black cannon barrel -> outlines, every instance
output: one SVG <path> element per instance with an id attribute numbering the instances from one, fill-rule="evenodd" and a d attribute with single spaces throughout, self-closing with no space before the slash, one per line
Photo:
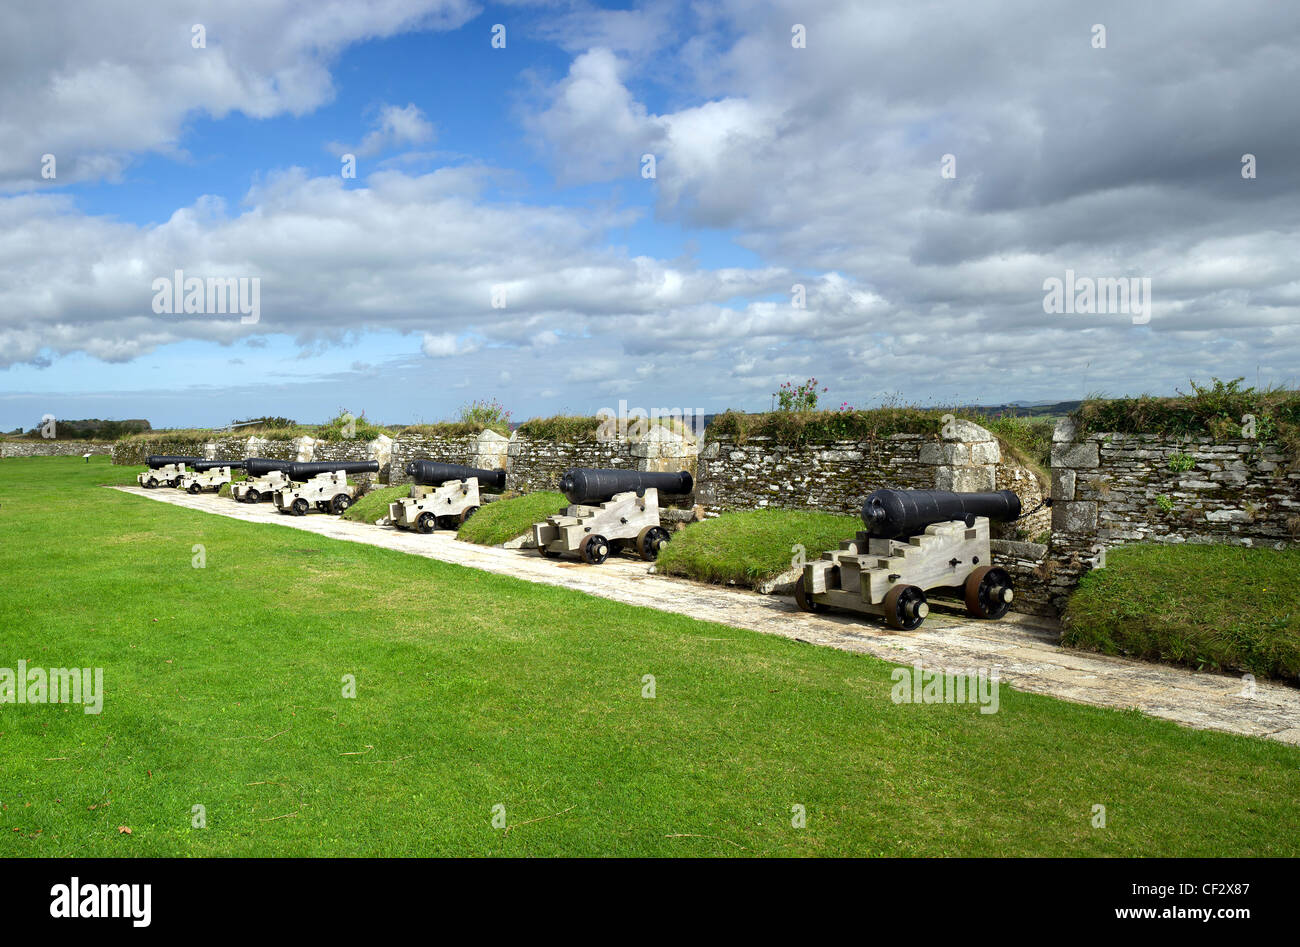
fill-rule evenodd
<path id="1" fill-rule="evenodd" d="M 194 464 L 202 461 L 206 458 L 195 456 L 165 455 L 147 455 L 146 460 L 147 466 L 152 469 L 158 469 L 162 467 L 174 464 Z"/>
<path id="2" fill-rule="evenodd" d="M 286 471 L 294 462 L 281 460 L 275 460 L 264 458 L 246 458 L 243 464 L 243 468 L 249 477 L 262 477 L 274 471 Z"/>
<path id="3" fill-rule="evenodd" d="M 375 472 L 379 470 L 378 461 L 366 461 L 299 462 L 289 464 L 286 473 L 290 480 L 296 482 L 302 482 L 321 474 L 330 473 L 341 470 L 348 474 Z"/>
<path id="4" fill-rule="evenodd" d="M 406 464 L 406 472 L 416 484 L 437 486 L 450 481 L 467 479 L 473 477 L 478 478 L 480 487 L 491 487 L 497 489 L 505 489 L 506 471 L 502 469 L 485 469 L 428 460 L 415 460 Z"/>
<path id="5" fill-rule="evenodd" d="M 868 495 L 862 508 L 861 517 L 870 535 L 879 538 L 896 538 L 921 533 L 931 524 L 977 516 L 1002 521 L 1015 520 L 1021 513 L 1021 504 L 1017 495 L 1009 490 L 990 492 L 959 492 L 935 490 L 909 490 L 879 489 Z"/>
<path id="6" fill-rule="evenodd" d="M 194 470 L 198 472 L 206 471 L 220 467 L 229 467 L 232 469 L 243 469 L 245 462 L 241 460 L 199 460 L 192 464 Z"/>
<path id="7" fill-rule="evenodd" d="M 661 494 L 674 495 L 684 495 L 692 492 L 693 480 L 690 472 L 682 471 L 676 473 L 610 469 L 573 468 L 565 471 L 561 476 L 559 487 L 570 503 L 579 504 L 601 503 L 610 500 L 615 494 L 632 491 L 641 494 L 648 488 L 656 488 Z"/>

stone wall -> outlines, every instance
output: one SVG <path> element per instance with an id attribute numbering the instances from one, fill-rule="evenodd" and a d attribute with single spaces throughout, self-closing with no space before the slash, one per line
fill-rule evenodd
<path id="1" fill-rule="evenodd" d="M 88 452 L 92 454 L 110 454 L 113 446 L 111 442 L 71 441 L 63 441 L 52 439 L 36 440 L 0 441 L 0 458 L 13 458 L 47 456 L 80 456 Z"/>
<path id="2" fill-rule="evenodd" d="M 1246 439 L 1189 438 L 1150 434 L 1079 433 L 1074 423 L 1068 419 L 1057 424 L 1052 454 L 1053 506 L 1052 558 L 1057 571 L 1053 578 L 1055 602 L 1061 607 L 1079 577 L 1091 567 L 1105 548 L 1129 542 L 1182 543 L 1220 543 L 1281 548 L 1300 544 L 1300 469 L 1278 444 Z"/>
<path id="3" fill-rule="evenodd" d="M 999 488 L 999 477 L 1010 480 L 1013 470 L 1023 470 L 1010 459 L 1004 460 L 997 439 L 985 429 L 966 420 L 948 423 L 938 439 L 904 433 L 877 440 L 827 442 L 795 446 L 778 444 L 765 437 L 751 437 L 739 443 L 730 438 L 710 439 L 700 452 L 697 497 L 701 504 L 712 510 L 764 508 L 810 509 L 857 515 L 868 492 L 881 488 L 989 491 Z"/>

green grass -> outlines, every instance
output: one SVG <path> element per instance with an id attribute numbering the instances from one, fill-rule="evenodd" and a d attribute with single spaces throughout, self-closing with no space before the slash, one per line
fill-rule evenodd
<path id="1" fill-rule="evenodd" d="M 467 522 L 461 525 L 457 535 L 458 539 L 482 545 L 497 545 L 528 533 L 534 523 L 540 522 L 565 508 L 568 504 L 563 494 L 551 491 L 538 491 L 532 493 L 506 498 L 482 505 Z"/>
<path id="2" fill-rule="evenodd" d="M 343 519 L 367 523 L 372 523 L 388 514 L 389 504 L 398 499 L 408 497 L 410 493 L 409 484 L 389 487 L 377 487 L 370 490 L 357 500 L 341 515 Z"/>
<path id="3" fill-rule="evenodd" d="M 671 541 L 660 551 L 656 566 L 657 572 L 686 576 L 700 581 L 720 584 L 733 583 L 753 588 L 791 568 L 796 544 L 803 545 L 805 559 L 817 559 L 826 550 L 837 548 L 841 541 L 852 538 L 862 526 L 856 517 L 811 512 L 766 509 L 749 512 L 729 512 L 692 524 L 672 534 Z"/>
<path id="4" fill-rule="evenodd" d="M 982 715 L 974 705 L 893 704 L 889 665 L 873 658 L 709 623 L 268 524 L 248 523 L 99 488 L 99 482 L 129 482 L 133 472 L 97 459 L 0 460 L 0 667 L 103 667 L 106 696 L 102 715 L 87 715 L 74 705 L 0 705 L 0 856 L 478 855 L 539 856 L 964 855 L 1211 856 L 1300 854 L 1300 750 L 1279 743 L 1185 729 L 1169 722 L 1002 689 L 1000 711 Z M 1090 826 L 1093 805 L 1107 806 L 1107 828 Z M 795 804 L 807 807 L 807 828 L 790 825 Z M 356 675 L 357 697 L 343 698 L 341 678 Z M 504 805 L 508 832 L 490 825 L 497 804 Z M 191 568 L 195 543 L 206 548 L 206 569 Z M 656 697 L 642 698 L 645 674 L 656 676 Z M 207 828 L 191 827 L 197 805 L 206 807 Z"/>
<path id="5" fill-rule="evenodd" d="M 1106 568 L 1086 574 L 1070 600 L 1064 621 L 1063 643 L 1068 646 L 1217 670 L 1240 672 L 1300 681 L 1300 550 L 1254 549 L 1223 545 L 1134 545 L 1108 551 Z"/>

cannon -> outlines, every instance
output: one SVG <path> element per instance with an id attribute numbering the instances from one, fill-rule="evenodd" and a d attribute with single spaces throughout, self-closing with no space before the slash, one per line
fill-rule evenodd
<path id="1" fill-rule="evenodd" d="M 533 527 L 533 539 L 541 556 L 575 555 L 588 564 L 603 563 L 610 553 L 623 549 L 633 549 L 644 560 L 653 561 L 670 536 L 660 523 L 658 499 L 661 489 L 665 494 L 686 495 L 694 488 L 690 472 L 666 473 L 620 470 L 576 468 L 564 471 L 559 486 L 571 504 L 562 514 L 554 515 Z"/>
<path id="2" fill-rule="evenodd" d="M 455 529 L 476 512 L 481 504 L 480 487 L 504 488 L 506 472 L 500 469 L 491 470 L 425 460 L 416 460 L 407 464 L 405 472 L 414 479 L 409 496 L 389 504 L 389 520 L 393 525 L 403 528 L 415 528 L 424 533 L 432 533 L 436 528 Z"/>
<path id="3" fill-rule="evenodd" d="M 993 565 L 990 547 L 990 520 L 1009 521 L 1020 517 L 1021 503 L 1015 492 L 958 493 L 950 491 L 878 489 L 867 496 L 860 513 L 865 528 L 817 561 L 805 563 L 793 591 L 798 608 L 812 613 L 835 607 L 884 617 L 891 629 L 915 630 L 929 614 L 928 592 L 961 600 L 970 615 L 995 620 L 1006 614 L 1014 597 L 1012 579 L 1004 569 Z"/>
<path id="4" fill-rule="evenodd" d="M 231 485 L 231 495 L 238 502 L 256 503 L 265 500 L 271 500 L 276 492 L 288 486 L 290 482 L 286 472 L 292 462 L 262 458 L 246 458 L 242 465 L 248 479 Z"/>
<path id="5" fill-rule="evenodd" d="M 193 463 L 194 472 L 183 474 L 179 486 L 195 496 L 207 489 L 219 490 L 221 486 L 232 482 L 232 470 L 244 468 L 244 461 L 208 460 L 200 460 Z"/>
<path id="6" fill-rule="evenodd" d="M 279 512 L 305 515 L 313 506 L 322 512 L 340 514 L 348 509 L 357 494 L 357 486 L 347 483 L 347 474 L 379 472 L 378 461 L 360 461 L 355 462 L 297 462 L 288 464 L 285 473 L 290 483 L 274 492 L 274 502 Z"/>
<path id="7" fill-rule="evenodd" d="M 141 486 L 152 489 L 162 485 L 173 487 L 179 486 L 182 476 L 187 472 L 186 465 L 202 462 L 205 458 L 194 456 L 170 455 L 147 455 L 146 460 L 148 470 L 138 475 L 137 479 Z"/>
<path id="8" fill-rule="evenodd" d="M 421 485 L 439 485 L 455 480 L 464 480 L 472 477 L 478 479 L 480 487 L 504 490 L 506 481 L 506 471 L 502 469 L 488 469 L 424 460 L 417 460 L 407 463 L 405 470 L 415 483 Z"/>
<path id="9" fill-rule="evenodd" d="M 559 484 L 560 492 L 564 493 L 570 503 L 582 505 L 602 503 L 621 493 L 632 492 L 641 495 L 648 489 L 654 489 L 665 495 L 689 495 L 694 487 L 690 472 L 667 473 L 609 469 L 574 468 L 563 472 Z"/>

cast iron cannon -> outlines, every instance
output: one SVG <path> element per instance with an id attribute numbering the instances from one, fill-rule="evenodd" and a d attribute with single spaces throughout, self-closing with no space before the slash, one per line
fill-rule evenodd
<path id="1" fill-rule="evenodd" d="M 504 469 L 485 469 L 462 465 L 425 460 L 417 460 L 407 463 L 405 470 L 407 475 L 411 477 L 416 484 L 430 486 L 439 486 L 451 481 L 462 481 L 476 477 L 481 488 L 494 488 L 500 490 L 505 488 L 506 473 Z"/>
<path id="2" fill-rule="evenodd" d="M 286 472 L 293 462 L 263 458 L 246 458 L 242 464 L 248 479 L 241 482 L 231 482 L 231 495 L 237 502 L 255 502 L 272 499 L 276 491 L 288 486 L 289 482 Z"/>
<path id="3" fill-rule="evenodd" d="M 279 512 L 304 516 L 313 506 L 322 512 L 343 513 L 357 496 L 358 487 L 347 482 L 347 475 L 351 473 L 373 473 L 379 471 L 379 462 L 373 461 L 297 462 L 289 464 L 285 474 L 291 482 L 274 492 L 274 502 Z"/>
<path id="4" fill-rule="evenodd" d="M 866 528 L 818 560 L 805 563 L 795 585 L 794 596 L 799 609 L 816 612 L 832 606 L 883 616 L 891 627 L 901 630 L 915 630 L 929 614 L 928 591 L 961 599 L 970 615 L 994 619 L 1005 615 L 1014 597 L 1010 573 L 993 565 L 989 539 L 990 520 L 1010 521 L 1020 517 L 1021 502 L 1013 491 L 962 493 L 949 491 L 879 489 L 867 496 L 860 515 Z"/>
<path id="5" fill-rule="evenodd" d="M 200 460 L 193 463 L 193 471 L 182 475 L 179 486 L 192 494 L 196 495 L 208 489 L 219 491 L 220 487 L 233 481 L 232 470 L 245 467 L 245 461 L 209 460 Z"/>
<path id="6" fill-rule="evenodd" d="M 295 462 L 289 463 L 286 468 L 286 473 L 289 479 L 294 482 L 305 482 L 316 476 L 341 471 L 347 474 L 355 474 L 379 471 L 379 463 L 373 460 L 368 461 L 329 461 Z"/>
<path id="7" fill-rule="evenodd" d="M 148 455 L 145 460 L 149 470 L 138 475 L 137 480 L 140 485 L 152 489 L 164 484 L 173 487 L 179 486 L 182 478 L 187 472 L 186 465 L 203 462 L 204 458 L 196 456 L 166 455 Z"/>
<path id="8" fill-rule="evenodd" d="M 959 493 L 951 491 L 879 489 L 868 495 L 861 510 L 861 517 L 869 536 L 879 538 L 896 538 L 922 531 L 929 525 L 952 520 L 972 521 L 979 516 L 998 521 L 1014 520 L 1021 514 L 1020 498 L 1012 491 Z"/>
<path id="9" fill-rule="evenodd" d="M 663 544 L 669 541 L 669 533 L 660 524 L 658 499 L 661 489 L 665 494 L 688 495 L 694 486 L 690 472 L 665 473 L 625 470 L 574 468 L 563 472 L 559 486 L 571 504 L 564 512 L 533 526 L 533 540 L 543 556 L 575 554 L 588 564 L 600 564 L 612 551 L 631 547 L 645 560 L 655 560 Z"/>
<path id="10" fill-rule="evenodd" d="M 674 473 L 611 469 L 574 468 L 564 471 L 559 482 L 559 489 L 572 504 L 598 504 L 610 500 L 619 493 L 631 492 L 641 495 L 648 489 L 654 489 L 665 495 L 688 495 L 693 491 L 692 475 L 687 470 Z"/>

